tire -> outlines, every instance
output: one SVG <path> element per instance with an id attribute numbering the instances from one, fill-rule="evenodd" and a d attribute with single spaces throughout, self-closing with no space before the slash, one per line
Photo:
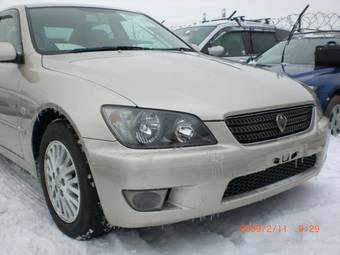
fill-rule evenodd
<path id="1" fill-rule="evenodd" d="M 327 107 L 325 114 L 330 120 L 331 126 L 331 134 L 334 136 L 336 136 L 340 134 L 340 96 L 337 95 L 332 98 Z"/>
<path id="2" fill-rule="evenodd" d="M 39 153 L 38 165 L 41 182 L 46 202 L 53 220 L 61 231 L 69 237 L 79 240 L 88 240 L 106 233 L 110 232 L 112 228 L 107 222 L 102 210 L 86 157 L 78 143 L 78 138 L 69 124 L 64 121 L 55 121 L 50 124 L 43 135 Z M 58 165 L 56 161 L 51 161 L 51 157 L 59 162 L 68 162 L 71 167 L 66 167 L 61 165 L 60 169 L 54 166 Z M 72 195 L 78 202 L 78 209 L 75 209 L 77 203 L 71 203 L 71 200 L 65 201 Z M 70 192 L 70 185 L 76 188 L 79 196 L 75 196 L 76 192 Z M 71 179 L 79 182 L 76 184 L 68 184 L 66 179 Z M 68 168 L 73 169 L 71 174 L 67 176 L 66 173 Z M 56 194 L 54 199 L 52 194 Z M 59 157 L 55 155 L 64 155 Z M 71 159 L 67 155 L 71 155 Z M 51 173 L 53 168 L 53 175 Z"/>

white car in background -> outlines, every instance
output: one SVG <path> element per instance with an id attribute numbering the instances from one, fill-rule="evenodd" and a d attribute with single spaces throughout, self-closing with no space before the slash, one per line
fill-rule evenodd
<path id="1" fill-rule="evenodd" d="M 316 102 L 313 93 L 291 79 L 251 67 L 227 63 L 198 53 L 164 27 L 144 14 L 102 7 L 51 4 L 47 5 L 22 5 L 0 12 L 0 153 L 18 164 L 40 179 L 49 210 L 57 226 L 68 236 L 82 240 L 98 236 L 111 230 L 113 226 L 132 228 L 162 225 L 218 213 L 265 199 L 302 183 L 319 173 L 325 158 L 328 138 L 328 123 Z"/>
<path id="2" fill-rule="evenodd" d="M 253 58 L 261 54 L 271 48 L 279 42 L 287 38 L 289 31 L 278 28 L 270 24 L 266 24 L 270 21 L 268 19 L 255 21 L 247 21 L 240 17 L 233 21 L 224 19 L 212 21 L 206 21 L 201 24 L 177 29 L 173 32 L 188 43 L 195 46 L 202 53 L 213 56 L 236 61 L 245 62 L 250 58 Z"/>

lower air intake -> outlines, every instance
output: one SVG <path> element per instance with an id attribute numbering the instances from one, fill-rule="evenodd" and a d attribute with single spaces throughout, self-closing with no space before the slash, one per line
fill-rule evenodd
<path id="1" fill-rule="evenodd" d="M 248 175 L 235 178 L 229 183 L 227 188 L 224 194 L 224 198 L 228 198 L 233 196 L 238 195 L 258 189 L 281 181 L 291 177 L 302 173 L 314 167 L 317 159 L 316 155 L 308 157 L 287 163 L 276 166 L 263 171 Z"/>

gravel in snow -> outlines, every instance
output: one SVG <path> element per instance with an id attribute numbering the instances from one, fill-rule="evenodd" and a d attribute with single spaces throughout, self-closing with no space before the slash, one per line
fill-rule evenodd
<path id="1" fill-rule="evenodd" d="M 39 184 L 19 167 L 0 156 L 0 255 L 30 254 L 35 255 L 52 255 L 120 254 L 165 254 L 169 255 L 180 254 L 186 255 L 193 254 L 219 254 L 273 254 L 277 255 L 284 254 L 340 254 L 340 137 L 331 139 L 327 161 L 320 175 L 306 183 L 296 188 L 261 202 L 221 214 L 212 219 L 208 217 L 202 220 L 190 221 L 162 227 L 150 228 L 135 230 L 115 230 L 105 237 L 85 242 L 75 241 L 63 235 L 54 224 L 47 210 Z M 287 225 L 287 233 L 240 233 L 241 224 Z M 299 233 L 298 226 L 311 224 L 320 226 L 320 233 Z"/>

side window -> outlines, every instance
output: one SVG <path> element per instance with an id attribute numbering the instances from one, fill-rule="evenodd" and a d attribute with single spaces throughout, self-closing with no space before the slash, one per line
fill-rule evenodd
<path id="1" fill-rule="evenodd" d="M 246 54 L 246 48 L 244 43 L 243 36 L 242 32 L 232 32 L 226 33 L 226 32 L 220 36 L 214 41 L 211 44 L 212 48 L 214 46 L 222 46 L 225 50 L 225 57 L 232 57 L 245 56 Z"/>
<path id="2" fill-rule="evenodd" d="M 275 33 L 265 32 L 254 32 L 252 33 L 253 47 L 253 53 L 259 55 L 257 54 L 261 54 L 271 48 L 278 43 L 275 35 Z"/>
<path id="3" fill-rule="evenodd" d="M 11 10 L 1 13 L 0 14 L 0 41 L 3 42 L 7 42 L 12 44 L 15 48 L 18 53 L 22 52 L 21 38 L 20 33 L 19 19 L 19 15 L 17 11 L 13 10 Z"/>
<path id="4" fill-rule="evenodd" d="M 288 39 L 290 32 L 286 30 L 280 29 L 276 29 L 276 36 L 279 41 L 283 41 Z"/>

